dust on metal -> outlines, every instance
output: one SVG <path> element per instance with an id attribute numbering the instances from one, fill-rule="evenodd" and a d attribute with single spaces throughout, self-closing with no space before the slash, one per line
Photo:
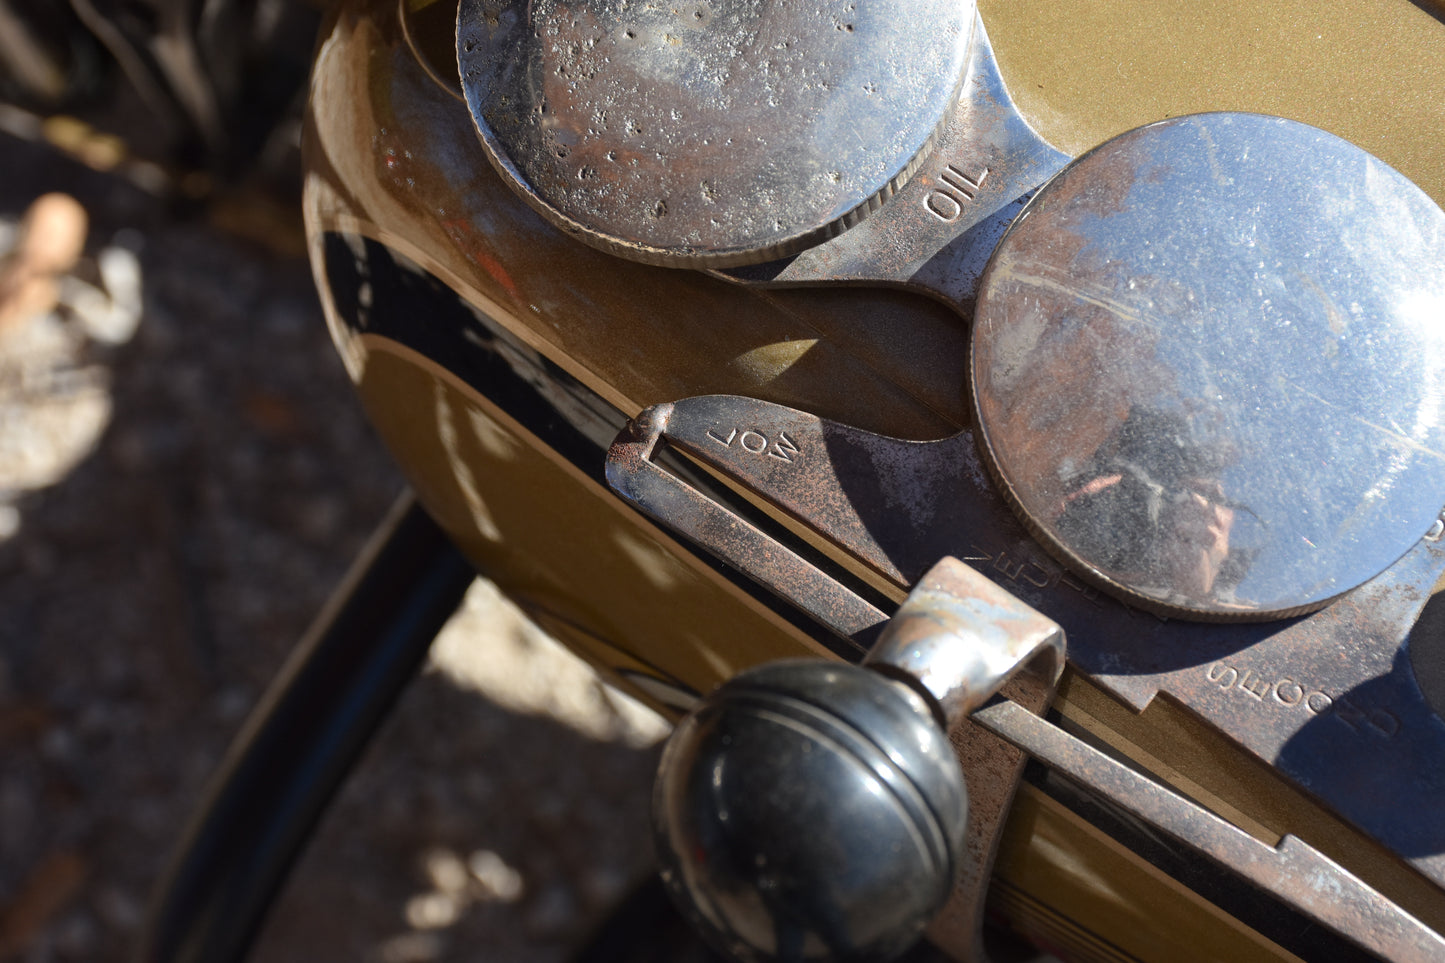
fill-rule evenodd
<path id="1" fill-rule="evenodd" d="M 957 95 L 975 18 L 973 0 L 665 0 L 463 0 L 458 19 L 458 57 L 468 107 L 494 166 L 546 217 L 583 240 L 636 261 L 683 266 L 720 266 L 765 261 L 799 251 L 858 222 L 910 177 L 928 153 Z"/>

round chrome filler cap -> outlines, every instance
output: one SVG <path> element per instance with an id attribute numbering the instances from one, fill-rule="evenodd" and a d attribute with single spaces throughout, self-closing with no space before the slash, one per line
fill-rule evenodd
<path id="1" fill-rule="evenodd" d="M 693 267 L 722 267 L 772 260 L 814 245 L 855 223 L 905 181 L 929 150 L 959 88 L 975 16 L 974 0 L 807 0 L 461 0 L 457 32 L 458 54 L 466 102 L 495 168 L 550 221 L 597 247 L 644 262 Z"/>
<path id="2" fill-rule="evenodd" d="M 1276 618 L 1310 611 L 1381 573 L 1427 534 L 1445 504 L 1445 212 L 1407 179 L 1366 152 L 1324 131 L 1279 118 L 1223 112 L 1172 119 L 1126 133 L 1081 157 L 1041 189 L 1001 241 L 981 281 L 973 334 L 972 389 L 984 458 L 1031 530 L 1066 564 L 1120 598 L 1156 612 L 1212 620 Z"/>

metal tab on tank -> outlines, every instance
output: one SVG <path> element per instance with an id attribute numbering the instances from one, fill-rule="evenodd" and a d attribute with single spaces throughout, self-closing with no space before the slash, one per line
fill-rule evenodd
<path id="1" fill-rule="evenodd" d="M 1381 573 L 1428 533 L 1445 503 L 1445 213 L 1407 179 L 1363 150 L 1320 130 L 1288 120 L 1245 114 L 1205 114 L 1169 120 L 1127 133 L 1085 155 L 1048 184 L 1025 209 L 1000 244 L 981 281 L 973 336 L 972 389 L 985 459 L 1035 535 L 1078 574 L 1151 611 L 1209 619 L 1261 619 L 1308 612 Z"/>
<path id="2" fill-rule="evenodd" d="M 656 264 L 718 267 L 761 262 L 795 253 L 854 224 L 905 182 L 928 151 L 957 94 L 974 22 L 973 0 L 897 0 L 884 4 L 828 0 L 462 0 L 457 35 L 459 63 L 468 107 L 495 167 L 546 217 L 575 236 L 619 255 Z"/>

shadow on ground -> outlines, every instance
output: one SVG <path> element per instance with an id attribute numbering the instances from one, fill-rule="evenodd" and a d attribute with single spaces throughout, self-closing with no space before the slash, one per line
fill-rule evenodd
<path id="1" fill-rule="evenodd" d="M 142 922 L 146 898 L 185 819 L 231 736 L 400 488 L 401 480 L 366 427 L 327 337 L 304 261 L 222 234 L 196 210 L 182 218 L 118 178 L 98 174 L 33 144 L 0 136 L 0 219 L 12 224 L 46 190 L 78 198 L 91 220 L 79 277 L 93 280 L 103 250 L 122 248 L 140 268 L 142 313 L 132 335 L 114 344 L 94 339 L 62 305 L 45 323 L 66 350 L 38 356 L 0 330 L 0 431 L 33 446 L 64 445 L 75 424 L 43 414 L 82 399 L 96 418 L 52 485 L 0 491 L 0 751 L 0 961 L 127 960 Z M 437 665 L 414 685 L 323 825 L 252 957 L 260 961 L 559 960 L 648 867 L 644 809 L 655 752 L 634 729 L 578 726 L 577 719 L 497 701 L 446 665 Z M 550 655 L 535 631 L 503 612 L 491 620 L 481 601 L 468 610 L 475 625 L 492 625 L 494 643 Z"/>

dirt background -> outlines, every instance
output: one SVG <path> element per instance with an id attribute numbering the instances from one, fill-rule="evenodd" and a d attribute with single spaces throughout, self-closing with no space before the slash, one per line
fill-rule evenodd
<path id="1" fill-rule="evenodd" d="M 77 200 L 88 218 L 82 258 L 59 278 L 58 300 L 41 309 L 8 313 L 0 292 L 0 961 L 127 960 L 165 860 L 227 743 L 404 483 L 365 424 L 325 332 L 292 211 L 263 192 L 181 203 L 145 188 L 147 168 L 121 161 L 115 142 L 3 107 L 0 140 L 0 256 L 13 260 L 24 214 L 38 196 L 58 190 Z M 661 721 L 601 688 L 596 678 L 478 584 L 332 810 L 261 937 L 252 959 L 267 961 L 561 960 L 650 867 L 644 813 Z"/>

